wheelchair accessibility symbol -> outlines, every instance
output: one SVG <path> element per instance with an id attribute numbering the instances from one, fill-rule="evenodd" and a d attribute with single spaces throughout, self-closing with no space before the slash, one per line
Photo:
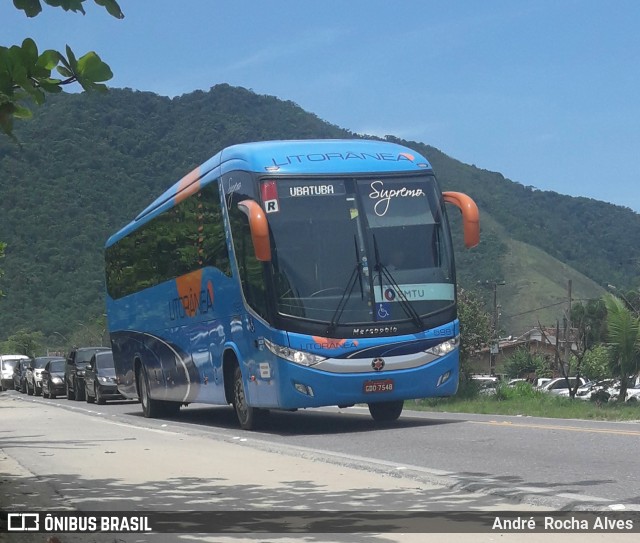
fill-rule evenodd
<path id="1" fill-rule="evenodd" d="M 378 303 L 377 306 L 377 318 L 380 320 L 385 320 L 390 318 L 391 314 L 389 304 L 385 303 Z"/>

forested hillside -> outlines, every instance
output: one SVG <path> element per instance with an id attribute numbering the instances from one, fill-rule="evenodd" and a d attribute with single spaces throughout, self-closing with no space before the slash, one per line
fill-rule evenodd
<path id="1" fill-rule="evenodd" d="M 102 248 L 108 235 L 127 222 L 171 183 L 227 145 L 254 140 L 359 137 L 351 132 L 327 123 L 293 103 L 220 84 L 207 92 L 199 91 L 173 99 L 129 90 L 113 90 L 105 95 L 55 95 L 35 113 L 34 120 L 17 124 L 15 133 L 21 145 L 0 138 L 0 240 L 7 242 L 6 257 L 0 264 L 6 273 L 0 284 L 5 296 L 0 302 L 0 342 L 19 328 L 43 331 L 46 336 L 68 332 L 104 314 Z M 502 175 L 465 165 L 422 143 L 402 142 L 423 152 L 431 161 L 444 189 L 465 191 L 479 204 L 484 235 L 480 246 L 468 252 L 460 247 L 457 256 L 462 283 L 470 288 L 480 281 L 506 280 L 501 295 L 502 310 L 513 314 L 542 307 L 562 294 L 565 278 L 581 278 L 577 297 L 599 296 L 598 284 L 613 283 L 621 287 L 637 286 L 640 257 L 640 214 L 601 202 L 534 190 L 505 179 Z M 537 248 L 536 259 L 554 280 L 527 277 L 528 266 L 518 266 L 531 245 Z M 606 182 L 606 171 L 593 172 Z M 519 321 L 509 324 L 515 329 L 526 325 Z"/>

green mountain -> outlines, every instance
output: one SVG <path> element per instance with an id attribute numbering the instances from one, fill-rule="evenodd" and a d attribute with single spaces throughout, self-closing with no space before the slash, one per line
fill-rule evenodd
<path id="1" fill-rule="evenodd" d="M 0 240 L 7 243 L 6 257 L 0 265 L 6 271 L 0 285 L 6 296 L 0 301 L 0 342 L 20 328 L 42 331 L 53 342 L 56 333 L 66 335 L 103 315 L 103 246 L 106 238 L 136 214 L 170 184 L 227 145 L 255 140 L 362 137 L 323 121 L 293 103 L 220 84 L 207 92 L 198 91 L 173 99 L 125 89 L 102 94 L 59 95 L 51 97 L 30 122 L 18 123 L 15 133 L 21 145 L 0 137 Z M 397 140 L 425 154 L 431 161 L 444 189 L 463 191 L 473 197 L 480 207 L 483 233 L 480 247 L 470 250 L 462 249 L 458 215 L 452 211 L 458 247 L 457 254 L 460 282 L 467 288 L 478 288 L 478 282 L 505 280 L 498 290 L 502 327 L 510 333 L 519 333 L 539 320 L 553 323 L 562 313 L 568 279 L 573 281 L 573 299 L 599 297 L 606 282 L 625 289 L 639 284 L 640 216 L 629 209 L 592 200 L 539 191 L 505 179 L 502 175 L 461 163 L 427 144 Z M 491 305 L 492 289 L 481 291 Z M 606 170 L 597 173 L 606 180 Z"/>

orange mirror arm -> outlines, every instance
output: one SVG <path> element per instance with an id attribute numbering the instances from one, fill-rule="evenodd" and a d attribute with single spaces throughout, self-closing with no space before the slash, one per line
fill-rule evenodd
<path id="1" fill-rule="evenodd" d="M 238 203 L 238 208 L 248 217 L 250 230 L 256 257 L 259 261 L 267 262 L 271 261 L 271 252 L 268 222 L 265 213 L 259 204 L 252 200 L 244 200 Z"/>
<path id="2" fill-rule="evenodd" d="M 470 197 L 465 194 L 457 192 L 452 192 L 448 191 L 443 193 L 444 201 L 452 204 L 458 207 L 462 213 L 464 238 L 464 243 L 467 248 L 478 246 L 480 239 L 479 210 L 475 202 Z"/>

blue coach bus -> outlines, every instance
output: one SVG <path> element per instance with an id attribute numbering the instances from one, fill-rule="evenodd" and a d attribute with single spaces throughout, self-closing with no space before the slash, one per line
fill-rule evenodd
<path id="1" fill-rule="evenodd" d="M 456 275 L 445 203 L 455 204 L 462 212 L 465 244 L 470 248 L 479 242 L 478 208 L 468 196 L 454 192 L 441 192 L 429 162 L 411 149 L 390 142 L 355 140 L 281 141 L 241 144 L 226 148 L 182 178 L 106 242 L 107 313 L 119 389 L 126 398 L 139 398 L 145 417 L 169 416 L 191 402 L 233 405 L 242 429 L 252 429 L 267 410 L 367 404 L 374 420 L 388 422 L 398 419 L 406 399 L 454 395 L 457 388 L 459 361 L 459 326 L 456 309 Z"/>

